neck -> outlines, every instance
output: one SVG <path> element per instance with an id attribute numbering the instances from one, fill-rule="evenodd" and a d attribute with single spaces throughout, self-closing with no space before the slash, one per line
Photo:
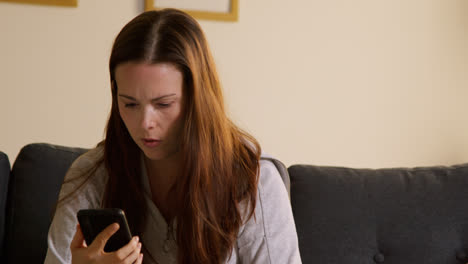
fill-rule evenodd
<path id="1" fill-rule="evenodd" d="M 182 158 L 181 151 L 167 158 L 160 160 L 150 160 L 145 155 L 145 164 L 147 172 L 148 179 L 152 188 L 157 188 L 160 192 L 167 193 L 172 186 L 177 182 L 177 179 L 181 177 L 182 171 Z"/>
<path id="2" fill-rule="evenodd" d="M 148 180 L 152 195 L 152 201 L 157 206 L 167 223 L 171 222 L 174 216 L 174 199 L 172 191 L 181 175 L 183 170 L 181 154 L 178 153 L 166 159 L 157 161 L 148 159 L 145 155 L 145 164 Z"/>

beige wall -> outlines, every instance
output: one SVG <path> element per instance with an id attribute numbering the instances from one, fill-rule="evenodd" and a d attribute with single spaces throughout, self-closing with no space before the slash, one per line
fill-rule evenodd
<path id="1" fill-rule="evenodd" d="M 265 150 L 283 160 L 286 164 L 303 163 L 365 167 L 413 166 L 468 162 L 468 83 L 468 0 L 336 0 L 316 1 L 240 0 L 240 20 L 236 23 L 201 21 L 215 56 L 231 116 L 238 124 L 258 138 Z M 113 38 L 125 23 L 143 10 L 143 1 L 118 0 L 79 0 L 79 8 L 62 8 L 0 3 L 0 148 L 13 160 L 22 146 L 32 142 L 45 142 L 72 146 L 91 147 L 101 139 L 110 103 L 107 62 Z"/>

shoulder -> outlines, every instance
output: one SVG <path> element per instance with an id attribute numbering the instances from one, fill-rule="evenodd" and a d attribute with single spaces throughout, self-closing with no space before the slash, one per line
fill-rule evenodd
<path id="1" fill-rule="evenodd" d="M 107 178 L 107 174 L 105 170 L 104 165 L 99 163 L 103 156 L 103 147 L 97 147 L 85 153 L 76 159 L 68 170 L 61 188 L 59 196 L 59 202 L 49 229 L 48 238 L 48 250 L 45 263 L 71 263 L 71 254 L 69 248 L 72 239 L 75 232 L 77 223 L 76 214 L 81 209 L 99 208 L 101 205 L 102 196 Z"/>
<path id="2" fill-rule="evenodd" d="M 258 184 L 256 205 L 254 211 L 254 217 L 248 219 L 240 229 L 237 241 L 237 248 L 238 256 L 243 263 L 301 263 L 299 252 L 297 235 L 288 193 L 285 183 L 282 178 L 280 173 L 281 167 L 274 164 L 274 159 L 260 159 L 260 172 Z"/>
<path id="3" fill-rule="evenodd" d="M 260 161 L 260 165 L 259 186 L 260 187 L 266 188 L 273 192 L 282 191 L 284 188 L 288 194 L 289 190 L 289 175 L 286 166 L 282 162 L 275 158 L 266 154 L 262 154 Z"/>
<path id="4" fill-rule="evenodd" d="M 241 228 L 238 241 L 240 244 L 249 243 L 249 241 L 254 240 L 259 237 L 266 237 L 271 235 L 275 226 L 280 215 L 288 216 L 291 210 L 288 193 L 279 171 L 269 156 L 269 159 L 260 159 L 259 177 L 257 191 L 257 195 L 256 206 L 254 211 L 255 215 L 244 224 Z"/>
<path id="5" fill-rule="evenodd" d="M 256 214 L 259 213 L 262 219 L 264 231 L 264 235 L 268 237 L 274 233 L 277 225 L 281 225 L 282 222 L 288 222 L 291 211 L 291 207 L 287 188 L 283 180 L 279 169 L 271 159 L 262 159 L 260 162 L 260 173 L 258 187 L 258 196 L 256 208 Z"/>
<path id="6" fill-rule="evenodd" d="M 104 147 L 102 146 L 98 146 L 81 155 L 73 162 L 68 171 L 67 176 L 68 177 L 74 176 L 75 175 L 70 175 L 70 172 L 77 173 L 80 171 L 88 169 L 94 166 L 101 160 L 102 160 L 104 153 Z"/>
<path id="7" fill-rule="evenodd" d="M 105 183 L 107 180 L 107 173 L 102 160 L 104 153 L 104 149 L 101 145 L 88 151 L 77 158 L 72 164 L 68 170 L 64 178 L 59 197 L 60 200 L 72 193 L 81 194 L 86 193 L 88 197 L 102 193 Z"/>

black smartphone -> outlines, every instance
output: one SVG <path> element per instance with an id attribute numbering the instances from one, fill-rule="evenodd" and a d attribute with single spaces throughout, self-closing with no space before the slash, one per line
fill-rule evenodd
<path id="1" fill-rule="evenodd" d="M 113 223 L 118 223 L 120 227 L 116 233 L 110 237 L 105 246 L 104 251 L 107 252 L 112 252 L 117 250 L 129 243 L 132 238 L 132 236 L 123 210 L 116 208 L 111 208 L 107 209 L 87 209 L 78 211 L 77 217 L 87 245 L 89 246 L 100 232 Z"/>

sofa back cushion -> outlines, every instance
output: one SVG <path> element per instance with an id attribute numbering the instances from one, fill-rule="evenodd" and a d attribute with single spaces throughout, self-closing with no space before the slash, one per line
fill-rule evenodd
<path id="1" fill-rule="evenodd" d="M 5 224 L 6 204 L 8 183 L 10 174 L 10 165 L 8 157 L 4 152 L 0 152 L 0 263 L 4 263 L 2 261 L 4 257 L 3 250 L 4 244 Z"/>
<path id="2" fill-rule="evenodd" d="M 385 169 L 356 169 L 336 167 L 325 167 L 306 165 L 296 165 L 289 168 L 291 183 L 291 202 L 297 228 L 302 259 L 304 263 L 325 263 L 329 264 L 356 263 L 365 264 L 384 263 L 418 263 L 433 264 L 466 263 L 468 252 L 468 164 L 449 167 L 403 168 Z"/>
<path id="3" fill-rule="evenodd" d="M 80 155 L 86 151 L 84 149 L 64 147 L 47 144 L 32 144 L 26 146 L 21 150 L 14 163 L 11 175 L 7 203 L 6 234 L 6 251 L 5 251 L 7 263 L 43 263 L 47 249 L 47 236 L 52 216 L 52 211 L 57 201 L 60 188 L 67 170 L 75 159 Z"/>

